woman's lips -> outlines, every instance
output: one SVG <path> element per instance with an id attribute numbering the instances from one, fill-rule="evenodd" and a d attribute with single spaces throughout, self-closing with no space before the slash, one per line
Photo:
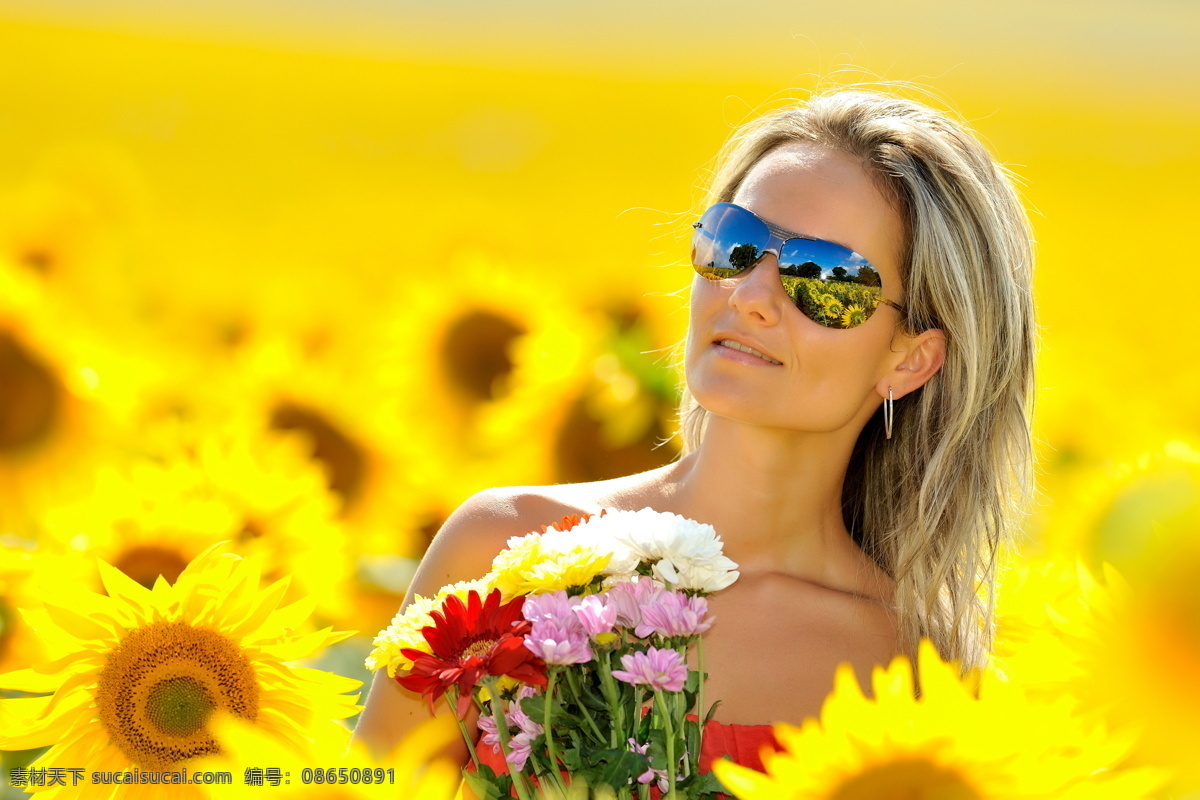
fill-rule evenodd
<path id="1" fill-rule="evenodd" d="M 781 362 L 748 345 L 742 343 L 732 339 L 723 339 L 715 342 L 716 345 L 751 357 L 766 364 L 775 365 L 782 365 Z M 742 361 L 739 357 L 737 360 Z"/>

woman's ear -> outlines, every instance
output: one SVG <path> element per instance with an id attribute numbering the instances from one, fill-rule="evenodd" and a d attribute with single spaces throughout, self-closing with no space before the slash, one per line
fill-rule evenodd
<path id="1" fill-rule="evenodd" d="M 893 397 L 897 399 L 921 387 L 940 370 L 944 362 L 946 353 L 946 338 L 942 329 L 928 329 L 914 336 L 898 337 L 893 346 L 893 352 L 897 359 L 889 373 L 878 385 L 877 389 L 882 397 L 888 397 L 888 388 L 892 389 Z"/>

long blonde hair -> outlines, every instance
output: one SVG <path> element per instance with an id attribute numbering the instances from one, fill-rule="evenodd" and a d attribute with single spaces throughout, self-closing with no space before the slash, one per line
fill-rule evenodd
<path id="1" fill-rule="evenodd" d="M 893 438 L 885 439 L 881 412 L 872 417 L 861 432 L 850 459 L 842 494 L 843 520 L 858 543 L 896 582 L 895 608 L 904 646 L 912 652 L 919 637 L 930 637 L 944 658 L 958 659 L 964 668 L 981 664 L 991 643 L 995 559 L 998 547 L 1018 525 L 1031 495 L 1031 431 L 1034 339 L 1031 229 L 1008 174 L 964 126 L 920 103 L 874 91 L 830 91 L 762 116 L 738 128 L 719 152 L 705 205 L 730 201 L 752 166 L 767 152 L 790 141 L 814 142 L 858 159 L 894 203 L 908 231 L 900 266 L 908 312 L 901 324 L 909 334 L 940 327 L 948 340 L 944 366 L 922 388 L 895 401 Z M 707 414 L 685 390 L 681 413 L 685 454 L 700 445 Z"/>

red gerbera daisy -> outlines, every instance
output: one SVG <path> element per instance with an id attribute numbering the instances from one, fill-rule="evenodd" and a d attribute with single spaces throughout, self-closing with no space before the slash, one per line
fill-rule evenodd
<path id="1" fill-rule="evenodd" d="M 423 627 L 422 634 L 433 650 L 432 654 L 406 648 L 400 651 L 415 664 L 408 676 L 397 676 L 396 680 L 407 689 L 425 694 L 431 705 L 452 686 L 458 686 L 457 714 L 462 719 L 470 707 L 473 691 L 482 675 L 507 676 L 539 687 L 547 684 L 545 663 L 524 646 L 524 637 L 532 625 L 522 617 L 523 596 L 501 605 L 501 592 L 496 588 L 483 601 L 477 591 L 469 591 L 466 604 L 454 594 L 446 598 L 440 611 L 431 612 L 435 625 Z"/>

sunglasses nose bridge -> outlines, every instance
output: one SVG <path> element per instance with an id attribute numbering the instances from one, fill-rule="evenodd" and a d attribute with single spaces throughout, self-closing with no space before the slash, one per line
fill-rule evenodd
<path id="1" fill-rule="evenodd" d="M 756 293 L 765 289 L 768 295 L 776 295 L 777 291 L 787 294 L 778 265 L 778 247 L 769 247 L 763 249 L 756 260 L 738 275 L 734 291 L 744 295 L 748 293 Z M 757 292 L 754 287 L 761 281 L 767 281 Z M 767 269 L 760 269 L 765 265 Z"/>

